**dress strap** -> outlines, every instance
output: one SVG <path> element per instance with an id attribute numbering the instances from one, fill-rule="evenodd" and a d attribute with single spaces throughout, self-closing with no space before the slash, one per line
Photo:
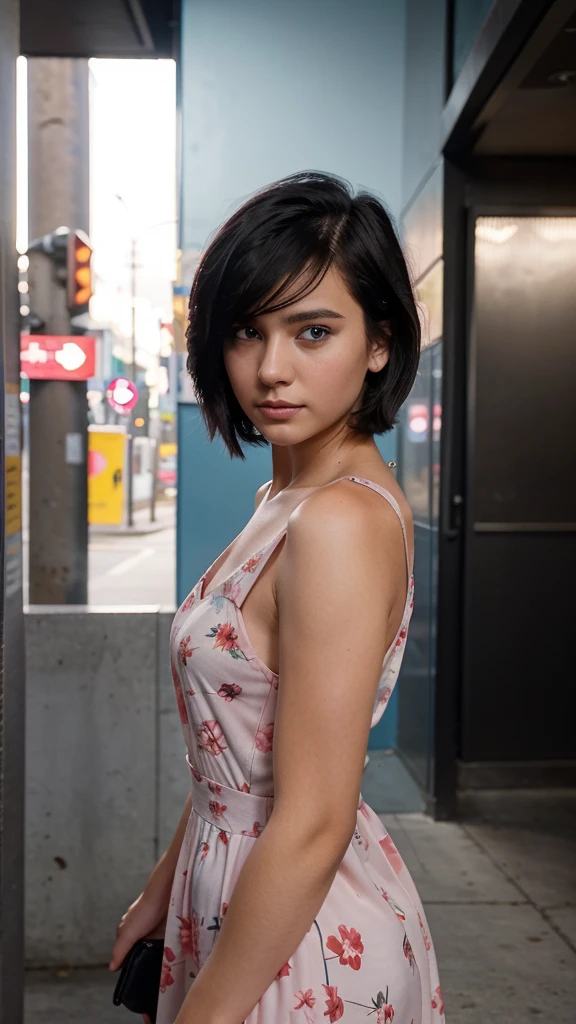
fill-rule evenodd
<path id="1" fill-rule="evenodd" d="M 282 539 L 287 529 L 287 523 L 281 530 L 262 548 L 244 562 L 233 575 L 227 585 L 228 590 L 233 585 L 236 590 L 229 592 L 237 606 L 240 607 L 276 547 Z M 403 534 L 408 577 L 409 583 L 412 576 L 406 526 L 399 504 L 391 493 L 376 482 L 364 478 L 348 475 L 329 482 L 331 484 L 346 479 L 365 485 L 376 491 L 384 497 L 394 509 L 399 519 Z"/>
<path id="2" fill-rule="evenodd" d="M 349 476 L 341 479 L 348 479 L 367 486 L 376 491 L 384 497 L 394 509 L 399 519 L 403 534 L 408 575 L 410 579 L 412 575 L 412 570 L 410 562 L 410 555 L 405 522 L 399 504 L 393 495 L 385 488 L 373 481 L 367 479 L 354 476 Z"/>

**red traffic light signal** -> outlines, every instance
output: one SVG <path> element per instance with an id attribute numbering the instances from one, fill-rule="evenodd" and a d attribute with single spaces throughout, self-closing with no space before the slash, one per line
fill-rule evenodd
<path id="1" fill-rule="evenodd" d="M 89 300 L 92 295 L 92 278 L 91 265 L 92 249 L 88 237 L 80 229 L 69 233 L 67 241 L 67 297 L 68 307 L 75 312 L 87 310 Z"/>

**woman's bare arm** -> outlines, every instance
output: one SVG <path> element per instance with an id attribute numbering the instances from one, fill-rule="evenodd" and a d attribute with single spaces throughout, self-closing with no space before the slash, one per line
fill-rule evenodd
<path id="1" fill-rule="evenodd" d="M 239 875 L 216 943 L 183 1003 L 174 1024 L 241 1024 L 305 937 L 325 899 L 354 830 L 362 772 L 376 690 L 385 651 L 388 620 L 398 586 L 407 583 L 400 525 L 384 512 L 382 498 L 352 491 L 349 483 L 314 493 L 290 516 L 283 555 L 278 564 L 277 590 L 280 630 L 280 680 L 273 747 L 275 798 L 273 814 L 260 837 L 255 841 Z"/>

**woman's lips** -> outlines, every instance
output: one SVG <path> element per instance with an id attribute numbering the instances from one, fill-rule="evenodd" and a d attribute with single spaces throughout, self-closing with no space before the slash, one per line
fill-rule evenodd
<path id="1" fill-rule="evenodd" d="M 273 406 L 259 405 L 257 408 L 268 418 L 276 420 L 290 418 L 296 414 L 304 406 Z"/>

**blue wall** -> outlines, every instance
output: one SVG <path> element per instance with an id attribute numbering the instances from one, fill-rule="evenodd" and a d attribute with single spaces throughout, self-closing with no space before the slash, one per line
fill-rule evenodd
<path id="1" fill-rule="evenodd" d="M 201 250 L 220 223 L 256 188 L 294 171 L 312 168 L 341 174 L 356 187 L 365 186 L 378 193 L 396 218 L 400 211 L 404 77 L 404 0 L 293 0 L 289 4 L 275 0 L 183 0 L 180 77 L 181 131 L 180 203 L 182 250 Z M 246 447 L 247 461 L 231 460 L 218 440 L 210 446 L 197 406 L 179 403 L 179 482 L 177 539 L 177 594 L 180 602 L 207 567 L 240 531 L 253 513 L 255 489 L 271 477 L 270 450 Z M 396 730 L 396 704 L 394 695 L 380 724 L 371 731 L 371 748 L 393 747 Z M 377 439 L 386 459 L 395 458 L 395 436 Z"/>
<path id="2" fill-rule="evenodd" d="M 404 0 L 245 0 L 183 0 L 180 92 L 182 112 L 181 225 L 183 249 L 199 248 L 245 195 L 273 180 L 300 169 L 311 168 L 339 173 L 356 185 L 364 185 L 379 192 L 395 215 L 400 211 L 404 73 Z"/>

